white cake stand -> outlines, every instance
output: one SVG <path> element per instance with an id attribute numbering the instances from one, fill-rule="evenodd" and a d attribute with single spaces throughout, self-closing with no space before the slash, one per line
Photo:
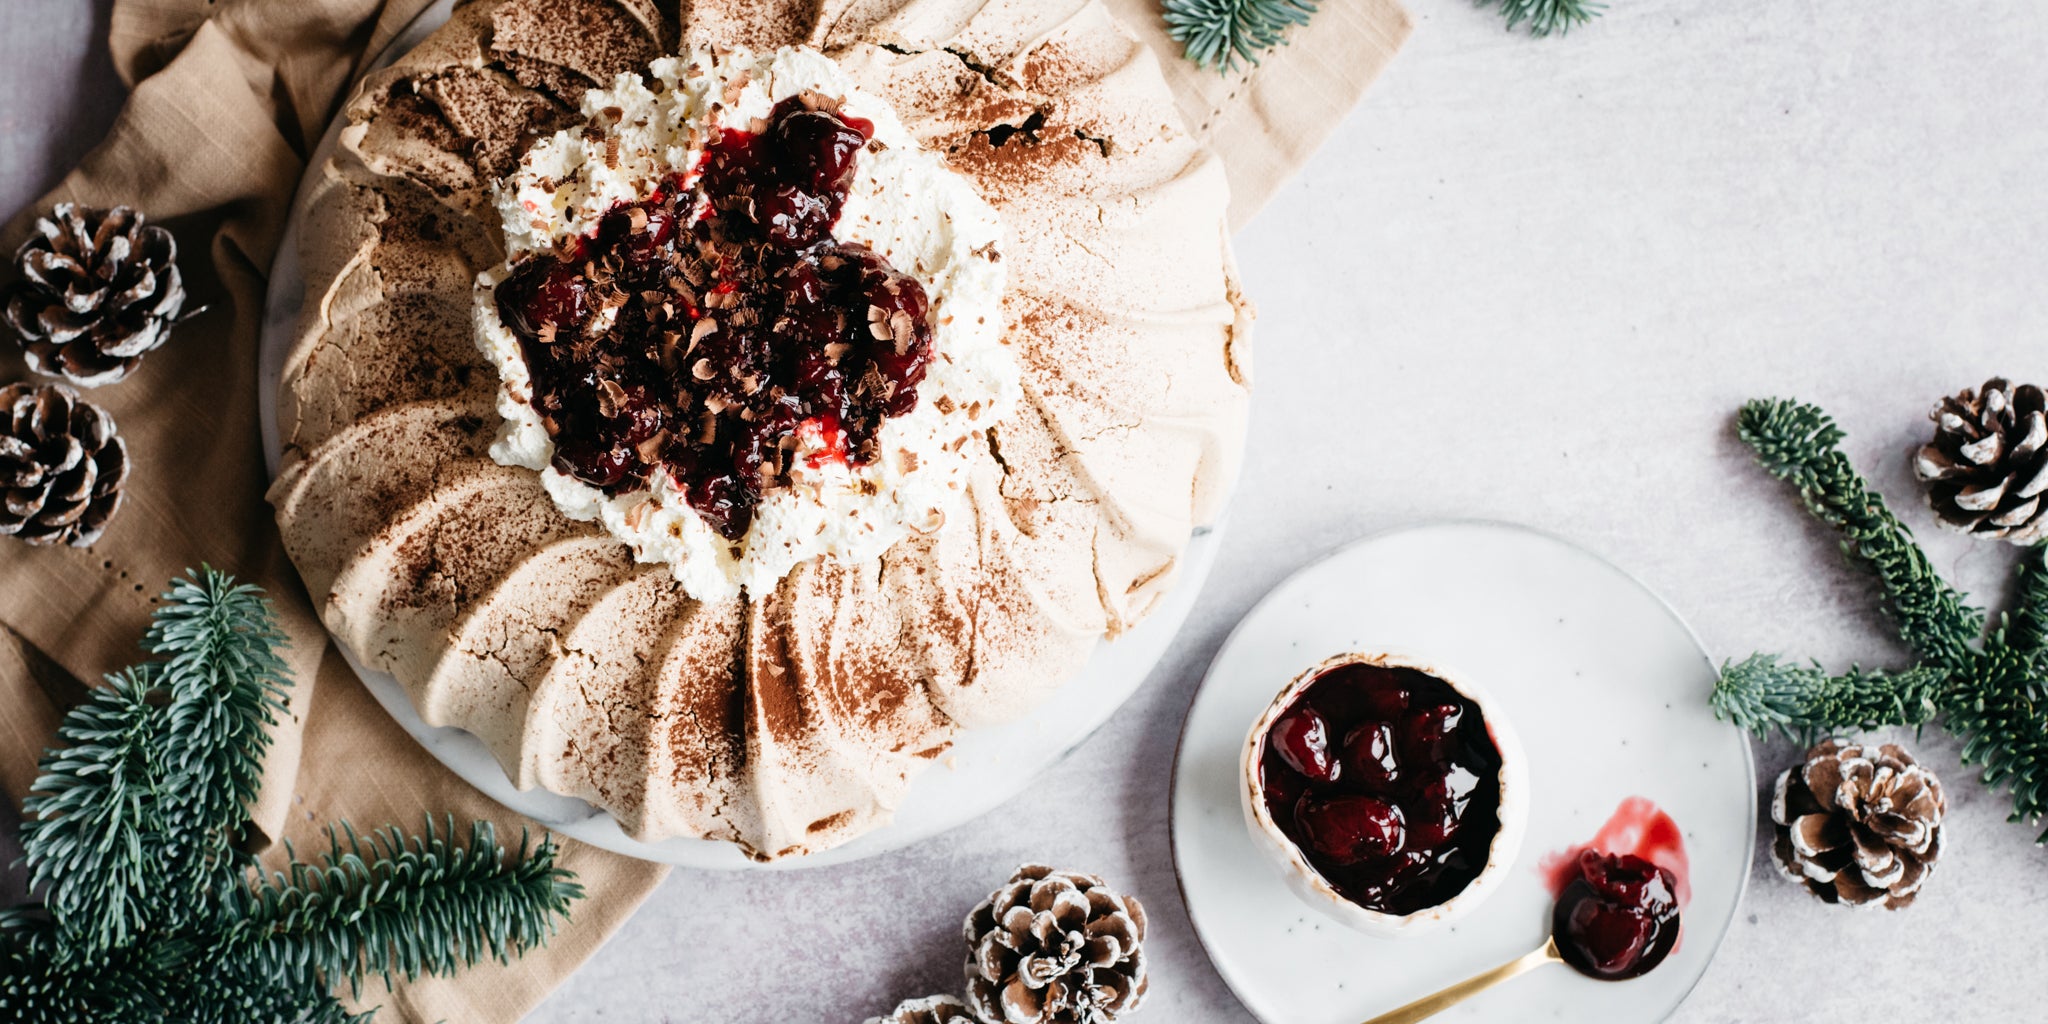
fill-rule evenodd
<path id="1" fill-rule="evenodd" d="M 1033 713 L 1004 726 L 967 731 L 957 738 L 949 755 L 917 776 L 891 824 L 834 849 L 804 858 L 760 864 L 748 859 L 729 843 L 694 839 L 641 842 L 627 835 L 612 815 L 581 800 L 541 790 L 519 790 L 481 741 L 461 729 L 427 726 L 394 676 L 364 668 L 343 645 L 342 651 L 373 695 L 401 726 L 453 772 L 505 806 L 577 840 L 634 857 L 691 867 L 718 869 L 782 869 L 846 863 L 900 848 L 970 821 L 1014 797 L 1041 771 L 1057 762 L 1103 724 L 1137 690 L 1170 645 L 1213 566 L 1220 539 L 1220 526 L 1196 534 L 1183 557 L 1180 581 L 1146 621 L 1117 640 L 1100 644 L 1088 664 Z M 276 475 L 281 450 L 276 421 L 276 396 L 304 297 L 298 249 L 296 202 L 271 270 L 258 367 L 264 449 L 271 474 Z M 440 0 L 417 17 L 370 66 L 370 71 L 387 66 L 449 19 L 454 0 Z M 336 119 L 309 162 L 309 178 L 328 161 L 342 124 Z"/>

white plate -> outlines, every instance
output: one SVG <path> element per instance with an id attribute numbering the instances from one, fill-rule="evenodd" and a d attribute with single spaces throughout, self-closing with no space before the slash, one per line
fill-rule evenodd
<path id="1" fill-rule="evenodd" d="M 947 755 L 917 776 L 891 824 L 834 849 L 808 857 L 762 865 L 747 859 L 728 843 L 686 838 L 647 844 L 629 837 L 610 814 L 578 799 L 539 790 L 518 790 L 482 742 L 464 731 L 424 724 L 394 676 L 365 669 L 344 646 L 343 652 L 379 702 L 401 726 L 457 775 L 509 808 L 573 838 L 626 855 L 697 868 L 732 869 L 814 867 L 857 860 L 908 845 L 964 823 L 1009 800 L 1091 734 L 1136 691 L 1171 643 L 1214 564 L 1222 526 L 1196 534 L 1182 558 L 1181 578 L 1148 619 L 1113 643 L 1101 643 L 1085 666 L 1034 713 L 1007 725 L 963 732 Z M 276 422 L 276 394 L 305 294 L 298 259 L 297 216 L 289 221 L 271 272 L 258 367 L 264 447 L 273 479 L 281 453 Z M 422 13 L 371 66 L 384 68 L 449 18 L 453 0 L 442 0 Z M 337 118 L 308 163 L 315 173 L 328 161 L 341 125 Z"/>
<path id="2" fill-rule="evenodd" d="M 1590 840 L 1625 797 L 1646 796 L 1670 813 L 1684 833 L 1693 885 L 1679 948 L 1666 963 L 1637 981 L 1591 981 L 1560 965 L 1549 966 L 1475 997 L 1436 1020 L 1503 1022 L 1554 1020 L 1616 1024 L 1663 1020 L 1691 990 L 1726 932 L 1747 880 L 1756 820 L 1755 770 L 1745 736 L 1713 716 L 1706 703 L 1717 672 L 1690 629 L 1655 595 L 1614 566 L 1564 541 L 1523 528 L 1487 523 L 1450 523 L 1399 530 L 1357 543 L 1296 574 L 1261 601 L 1223 645 L 1188 715 L 1176 764 L 1171 827 L 1182 888 L 1194 926 L 1221 975 L 1255 1016 L 1270 1024 L 1355 1024 L 1536 948 L 1546 934 L 1551 898 L 1536 868 L 1543 855 Z M 1333 653 L 1395 647 L 1449 664 L 1485 687 L 1514 723 L 1527 749 L 1532 803 L 1527 837 L 1507 883 L 1471 916 L 1439 933 L 1404 939 L 1372 939 L 1332 922 L 1298 898 L 1246 832 L 1236 781 L 1239 750 L 1250 724 L 1293 675 Z"/>

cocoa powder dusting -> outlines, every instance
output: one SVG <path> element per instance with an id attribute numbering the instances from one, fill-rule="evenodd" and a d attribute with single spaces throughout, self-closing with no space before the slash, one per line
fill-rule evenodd
<path id="1" fill-rule="evenodd" d="M 773 770 L 786 786 L 851 757 L 934 759 L 948 749 L 954 727 L 926 690 L 980 686 L 1075 642 L 1047 615 L 1039 561 L 1091 543 L 1097 524 L 1066 464 L 1070 455 L 1041 423 L 1003 425 L 1002 504 L 954 517 L 944 536 L 910 537 L 876 566 L 807 562 L 771 593 L 708 606 L 688 600 L 662 567 L 633 566 L 624 547 L 600 557 L 561 544 L 595 529 L 563 518 L 532 477 L 489 462 L 496 385 L 469 337 L 468 280 L 503 254 L 474 218 L 484 182 L 510 168 L 533 137 L 571 124 L 583 91 L 674 49 L 684 29 L 652 0 L 513 0 L 457 10 L 476 37 L 477 59 L 409 70 L 384 82 L 351 117 L 371 125 L 362 147 L 386 197 L 366 272 L 371 294 L 341 310 L 298 370 L 293 443 L 312 447 L 345 434 L 346 448 L 323 445 L 326 507 L 285 524 L 295 560 L 343 566 L 369 545 L 396 555 L 371 615 L 391 656 L 477 629 L 450 656 L 494 661 L 529 687 L 572 645 L 589 644 L 587 681 L 559 699 L 567 721 L 560 744 L 541 754 L 574 766 L 575 784 L 626 818 L 641 815 L 641 782 L 665 759 L 672 811 L 694 835 L 757 840 L 751 773 Z M 1059 99 L 1116 67 L 1117 38 L 1083 50 L 1055 39 L 1025 56 L 1014 82 L 965 54 L 934 95 L 896 103 L 915 125 L 946 124 L 927 140 L 1005 212 L 1058 209 L 1060 198 L 1114 190 L 1101 171 L 1121 153 L 1107 130 Z M 1048 401 L 1070 403 L 1083 420 L 1151 400 L 1117 401 L 1131 373 L 1126 344 L 1086 302 L 1011 304 L 1011 342 Z M 698 5 L 682 0 L 690 42 L 761 48 L 819 37 L 822 0 Z M 809 846 L 823 847 L 866 821 L 862 808 L 807 807 Z M 774 750 L 772 766 L 749 765 L 749 732 Z M 680 329 L 672 341 L 680 360 L 709 339 Z M 878 794 L 903 783 L 889 768 L 866 769 Z M 892 319 L 871 322 L 877 341 L 901 341 Z M 544 552 L 559 549 L 577 568 L 540 565 Z M 1130 583 L 1142 588 L 1173 562 Z M 804 852 L 802 844 L 749 856 Z"/>
<path id="2" fill-rule="evenodd" d="M 595 82 L 608 83 L 619 74 L 638 71 L 658 56 L 662 48 L 640 19 L 607 0 L 511 0 L 492 11 L 490 48 L 494 54 L 512 54 L 566 67 Z"/>

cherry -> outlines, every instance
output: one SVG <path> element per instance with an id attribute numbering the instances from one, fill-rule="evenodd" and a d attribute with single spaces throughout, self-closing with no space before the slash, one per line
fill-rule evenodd
<path id="1" fill-rule="evenodd" d="M 1322 715 L 1312 707 L 1298 704 L 1283 714 L 1273 726 L 1269 742 L 1285 762 L 1298 773 L 1316 782 L 1329 783 L 1337 779 L 1341 770 L 1339 762 L 1331 756 L 1327 725 Z"/>
<path id="2" fill-rule="evenodd" d="M 1659 913 L 1676 905 L 1674 876 L 1668 871 L 1643 858 L 1630 855 L 1610 856 L 1589 850 L 1582 853 L 1580 859 L 1580 874 L 1597 894 L 1608 901 L 1647 913 Z"/>
<path id="3" fill-rule="evenodd" d="M 902 274 L 888 272 L 873 276 L 866 293 L 870 307 L 869 316 L 878 318 L 891 337 L 872 341 L 871 360 L 893 389 L 882 401 L 885 415 L 902 415 L 915 406 L 915 389 L 927 373 L 931 349 L 927 297 L 921 285 L 914 279 Z M 909 338 L 896 336 L 897 324 L 909 324 Z"/>
<path id="4" fill-rule="evenodd" d="M 1410 704 L 1412 695 L 1408 688 L 1396 683 L 1389 683 L 1385 685 L 1371 687 L 1363 691 L 1360 698 L 1366 713 L 1380 720 L 1391 722 L 1399 720 Z"/>
<path id="5" fill-rule="evenodd" d="M 827 203 L 818 196 L 786 184 L 776 184 L 755 196 L 752 216 L 772 244 L 792 249 L 806 247 L 825 237 L 831 226 L 832 212 Z"/>
<path id="6" fill-rule="evenodd" d="M 814 260 L 799 260 L 779 269 L 773 276 L 773 281 L 783 292 L 785 312 L 818 315 L 823 311 L 817 309 L 825 300 L 827 287 Z"/>
<path id="7" fill-rule="evenodd" d="M 631 232 L 629 219 L 624 238 L 623 250 L 634 263 L 643 265 L 657 259 L 667 249 L 678 233 L 678 219 L 673 212 L 656 207 L 647 211 L 645 225 L 639 233 Z"/>
<path id="8" fill-rule="evenodd" d="M 817 469 L 829 464 L 844 464 L 848 462 L 847 436 L 840 426 L 836 416 L 825 414 L 806 422 L 806 427 L 815 423 L 820 443 L 819 448 L 806 457 L 810 468 Z"/>
<path id="9" fill-rule="evenodd" d="M 856 155 L 867 140 L 867 135 L 833 114 L 820 111 L 806 111 L 791 114 L 776 121 L 771 136 L 786 161 L 786 172 L 792 181 L 814 191 L 844 190 L 852 173 Z"/>
<path id="10" fill-rule="evenodd" d="M 1406 826 L 1399 806 L 1377 797 L 1365 796 L 1341 796 L 1323 799 L 1310 795 L 1302 798 L 1297 815 L 1300 826 L 1310 845 L 1320 854 L 1339 864 L 1355 864 L 1368 859 L 1386 858 L 1400 851 L 1405 842 Z"/>
<path id="11" fill-rule="evenodd" d="M 625 479 L 637 460 L 631 451 L 614 447 L 598 448 L 585 442 L 558 446 L 552 464 L 559 470 L 602 488 L 616 485 Z"/>
<path id="12" fill-rule="evenodd" d="M 500 318 L 515 335 L 527 340 L 538 339 L 544 325 L 553 324 L 558 335 L 565 337 L 579 325 L 586 315 L 587 282 L 573 266 L 562 263 L 535 261 L 500 286 L 497 296 Z"/>
<path id="13" fill-rule="evenodd" d="M 1421 785 L 1410 816 L 1417 835 L 1416 843 L 1432 849 L 1441 847 L 1451 840 L 1461 827 L 1470 796 L 1478 781 L 1477 777 L 1461 766 L 1451 765 L 1434 772 Z"/>
<path id="14" fill-rule="evenodd" d="M 1373 789 L 1385 789 L 1399 780 L 1400 770 L 1395 750 L 1396 742 L 1393 727 L 1389 722 L 1377 721 L 1358 725 L 1347 733 L 1343 743 L 1344 758 L 1349 779 Z"/>
<path id="15" fill-rule="evenodd" d="M 1637 977 L 1658 965 L 1676 945 L 1679 915 L 1675 895 L 1675 879 L 1669 871 L 1633 855 L 1611 855 L 1589 850 L 1580 855 L 1579 875 L 1562 890 L 1553 913 L 1553 931 L 1563 958 L 1580 972 L 1606 981 Z"/>
<path id="16" fill-rule="evenodd" d="M 1581 952 L 1583 962 L 1595 975 L 1616 976 L 1623 974 L 1638 962 L 1654 934 L 1656 924 L 1648 917 L 1596 900 L 1576 901 L 1567 919 L 1566 936 L 1572 946 Z"/>
<path id="17" fill-rule="evenodd" d="M 738 477 L 729 473 L 698 478 L 690 482 L 686 490 L 686 497 L 692 507 L 715 529 L 727 536 L 732 536 L 731 530 L 737 523 L 741 536 L 751 521 L 752 509 Z"/>
<path id="18" fill-rule="evenodd" d="M 1412 707 L 1401 719 L 1402 752 L 1408 759 L 1420 763 L 1434 763 L 1444 759 L 1450 737 L 1462 720 L 1463 712 L 1460 706 L 1446 702 Z"/>

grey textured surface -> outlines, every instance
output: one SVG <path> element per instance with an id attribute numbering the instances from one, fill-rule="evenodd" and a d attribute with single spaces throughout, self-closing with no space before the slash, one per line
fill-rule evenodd
<path id="1" fill-rule="evenodd" d="M 2041 267 L 2048 252 L 2046 8 L 2030 0 L 1992 0 L 1908 18 L 1893 5 L 1770 0 L 1614 0 L 1611 15 L 1567 39 L 1527 41 L 1460 0 L 1410 0 L 1421 29 L 1391 71 L 1308 168 L 1239 239 L 1247 284 L 1262 309 L 1251 452 L 1221 563 L 1174 653 L 1115 720 L 1024 798 L 913 850 L 842 868 L 777 874 L 675 873 L 627 929 L 535 1016 L 540 1021 L 848 1021 L 957 982 L 958 918 L 1022 860 L 1100 871 L 1145 898 L 1153 911 L 1153 1001 L 1140 1020 L 1226 1023 L 1248 1019 L 1205 962 L 1177 898 L 1167 828 L 1169 773 L 1179 723 L 1204 667 L 1233 622 L 1283 576 L 1349 538 L 1434 516 L 1520 520 L 1577 539 L 1637 573 L 1688 616 L 1717 657 L 1772 647 L 1840 663 L 1899 660 L 1864 586 L 1782 490 L 1750 465 L 1729 427 L 1733 409 L 1752 395 L 1792 394 L 1824 403 L 1850 431 L 1849 451 L 1927 536 L 1941 568 L 1995 601 L 2012 553 L 1932 533 L 1905 465 L 1933 399 L 1996 372 L 2044 379 Z M 1917 907 L 1899 914 L 1843 912 L 1820 905 L 1758 865 L 1752 889 L 1722 954 L 1676 1020 L 1710 1022 L 2040 1019 L 2035 979 L 2048 938 L 2048 858 L 1956 761 L 1956 746 L 1932 731 L 1918 747 L 1950 783 L 1952 831 L 1944 864 Z M 98 136 L 119 95 L 97 41 L 105 21 L 79 0 L 9 0 L 0 11 L 0 206 L 29 199 Z M 1794 754 L 1781 743 L 1760 750 L 1763 771 L 1775 774 Z"/>

